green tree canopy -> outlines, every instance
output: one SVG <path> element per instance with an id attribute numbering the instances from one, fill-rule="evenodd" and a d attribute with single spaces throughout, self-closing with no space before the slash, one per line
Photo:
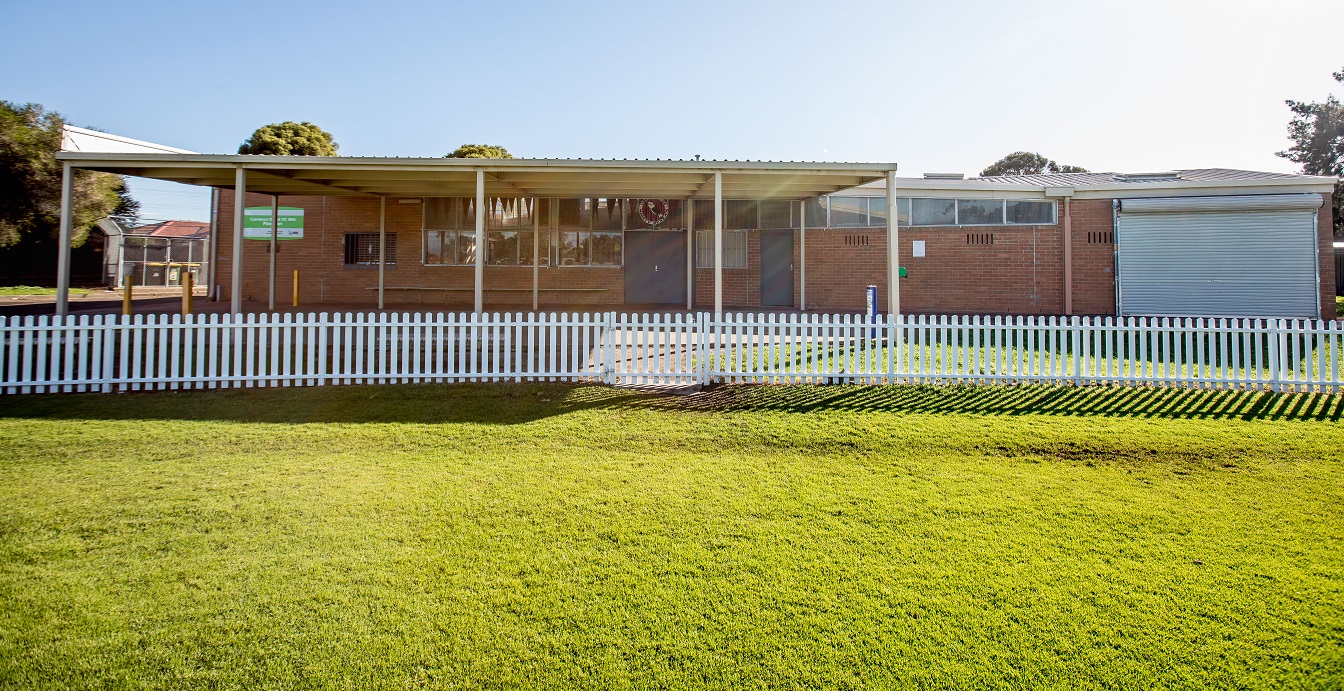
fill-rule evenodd
<path id="1" fill-rule="evenodd" d="M 338 145 L 331 134 L 310 122 L 287 122 L 269 124 L 257 129 L 238 149 L 238 154 L 309 156 L 337 156 Z"/>
<path id="2" fill-rule="evenodd" d="M 1054 173 L 1085 173 L 1090 171 L 1078 166 L 1068 165 L 1061 165 L 1037 153 L 1019 151 L 1008 155 L 981 171 L 980 176 L 1023 175 Z"/>
<path id="3" fill-rule="evenodd" d="M 502 146 L 479 144 L 464 144 L 445 156 L 445 158 L 476 158 L 499 159 L 510 159 L 515 157 Z"/>
<path id="4" fill-rule="evenodd" d="M 59 233 L 60 205 L 63 166 L 54 158 L 60 149 L 65 118 L 34 103 L 22 104 L 0 101 L 0 247 L 12 247 L 28 238 L 57 237 Z M 115 214 L 135 216 L 140 205 L 130 197 L 123 176 L 75 169 L 72 182 L 72 243 L 76 248 L 84 243 L 91 227 L 106 216 Z"/>
<path id="5" fill-rule="evenodd" d="M 1286 101 L 1293 115 L 1288 126 L 1288 134 L 1293 145 L 1287 150 L 1275 154 L 1301 165 L 1304 174 L 1344 177 L 1344 105 L 1331 93 L 1323 102 L 1302 102 L 1291 100 Z M 1333 197 L 1334 234 L 1344 234 L 1344 181 L 1336 184 Z M 1344 85 L 1344 69 L 1331 75 L 1338 82 Z"/>

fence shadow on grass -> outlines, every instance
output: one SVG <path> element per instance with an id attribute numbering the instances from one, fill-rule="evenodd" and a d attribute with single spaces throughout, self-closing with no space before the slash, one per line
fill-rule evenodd
<path id="1" fill-rule="evenodd" d="M 1264 391 L 1228 391 L 1117 387 L 979 386 L 717 386 L 691 396 L 604 399 L 607 394 L 583 389 L 575 391 L 571 398 L 599 405 L 662 407 L 707 411 L 766 411 L 790 413 L 829 411 L 935 414 L 944 413 L 998 415 L 1095 416 L 1167 419 L 1315 420 L 1338 421 L 1344 414 L 1344 395 L 1315 393 L 1278 394 Z"/>
<path id="2" fill-rule="evenodd" d="M 1263 420 L 1308 420 L 1339 421 L 1344 414 L 1344 395 L 1112 387 L 994 386 L 776 386 L 754 385 L 716 386 L 686 397 L 586 384 L 493 383 L 481 384 L 271 388 L 108 394 L 19 396 L 0 398 L 0 418 L 33 418 L 111 420 L 198 420 L 293 424 L 316 423 L 446 423 L 519 424 L 581 410 L 645 409 L 710 413 L 751 411 L 802 414 L 831 411 L 862 413 L 1088 416 L 1166 419 Z"/>

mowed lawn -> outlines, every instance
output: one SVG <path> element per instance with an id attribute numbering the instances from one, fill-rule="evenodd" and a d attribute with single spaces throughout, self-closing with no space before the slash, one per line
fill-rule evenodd
<path id="1" fill-rule="evenodd" d="M 1004 688 L 1340 688 L 1344 679 L 1344 404 L 1339 397 L 1104 388 L 724 387 L 681 399 L 592 386 L 498 384 L 9 397 L 0 400 L 0 687 L 143 688 Z"/>

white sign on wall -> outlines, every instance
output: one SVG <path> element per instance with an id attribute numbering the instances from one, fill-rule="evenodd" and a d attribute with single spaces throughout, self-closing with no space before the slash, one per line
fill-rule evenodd
<path id="1" fill-rule="evenodd" d="M 922 240 L 917 240 L 912 242 L 912 257 L 921 258 L 926 256 L 926 242 Z"/>

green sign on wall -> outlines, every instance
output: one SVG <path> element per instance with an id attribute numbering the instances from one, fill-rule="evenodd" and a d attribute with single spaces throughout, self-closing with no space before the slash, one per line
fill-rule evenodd
<path id="1" fill-rule="evenodd" d="M 244 210 L 244 239 L 269 241 L 271 237 L 271 207 L 251 207 Z M 303 230 L 304 210 L 296 207 L 278 207 L 278 219 L 277 240 L 292 240 L 303 239 Z"/>

